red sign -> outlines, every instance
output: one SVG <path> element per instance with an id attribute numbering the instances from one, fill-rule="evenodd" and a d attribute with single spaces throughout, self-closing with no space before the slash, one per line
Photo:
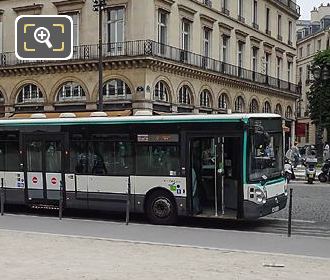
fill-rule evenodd
<path id="1" fill-rule="evenodd" d="M 57 182 L 57 179 L 54 177 L 52 179 L 51 177 L 51 182 L 54 186 Z"/>
<path id="2" fill-rule="evenodd" d="M 32 180 L 33 183 L 36 184 L 38 183 L 38 178 L 37 177 L 33 177 Z"/>
<path id="3" fill-rule="evenodd" d="M 307 136 L 306 135 L 307 124 L 305 123 L 296 123 L 296 136 L 303 137 Z"/>

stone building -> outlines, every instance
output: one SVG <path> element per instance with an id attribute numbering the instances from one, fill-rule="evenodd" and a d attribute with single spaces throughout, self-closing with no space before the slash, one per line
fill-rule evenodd
<path id="1" fill-rule="evenodd" d="M 297 139 L 300 145 L 311 144 L 316 145 L 316 132 L 315 127 L 309 117 L 307 96 L 313 77 L 310 67 L 317 52 L 329 48 L 330 42 L 330 4 L 324 5 L 322 4 L 319 8 L 314 8 L 311 12 L 311 19 L 297 22 L 297 47 L 297 81 L 300 86 L 301 84 L 302 94 L 297 103 Z"/>
<path id="2" fill-rule="evenodd" d="M 219 1 L 201 0 L 107 0 L 104 12 L 104 91 L 104 109 L 111 114 L 131 114 L 140 109 L 151 110 L 154 114 L 175 113 L 275 112 L 281 114 L 285 119 L 294 139 L 294 124 L 296 108 L 296 101 L 299 97 L 296 84 L 296 21 L 299 16 L 299 8 L 294 1 L 270 0 L 223 0 Z M 8 116 L 39 111 L 53 112 L 74 111 L 93 111 L 97 109 L 98 97 L 98 75 L 97 54 L 98 15 L 92 9 L 92 0 L 0 0 L 0 89 L 3 115 Z M 74 24 L 74 55 L 71 60 L 63 62 L 23 62 L 16 59 L 14 52 L 14 25 L 16 17 L 24 14 L 66 14 L 72 17 Z"/>

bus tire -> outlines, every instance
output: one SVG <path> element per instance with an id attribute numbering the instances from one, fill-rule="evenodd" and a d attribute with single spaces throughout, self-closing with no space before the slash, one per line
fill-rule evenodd
<path id="1" fill-rule="evenodd" d="M 150 222 L 154 224 L 171 225 L 175 224 L 177 220 L 178 215 L 177 214 L 177 209 L 175 201 L 173 195 L 168 192 L 164 190 L 156 190 L 150 194 L 147 198 L 146 203 L 146 208 L 145 208 L 147 216 Z"/>

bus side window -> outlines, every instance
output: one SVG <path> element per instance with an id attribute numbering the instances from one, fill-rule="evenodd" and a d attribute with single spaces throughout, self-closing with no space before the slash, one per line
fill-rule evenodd
<path id="1" fill-rule="evenodd" d="M 173 171 L 175 174 L 179 174 L 180 156 L 179 147 L 175 145 L 154 145 L 137 145 L 137 156 L 136 163 L 137 175 L 142 175 L 165 176 L 170 176 Z M 138 164 L 142 162 L 145 164 Z"/>

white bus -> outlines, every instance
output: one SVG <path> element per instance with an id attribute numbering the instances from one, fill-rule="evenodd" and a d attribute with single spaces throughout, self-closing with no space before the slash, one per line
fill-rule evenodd
<path id="1" fill-rule="evenodd" d="M 187 115 L 109 117 L 88 117 L 78 118 L 73 114 L 63 114 L 56 118 L 49 118 L 44 114 L 35 114 L 26 119 L 0 119 L 0 177 L 3 182 L 6 204 L 45 205 L 58 205 L 60 194 L 60 185 L 64 184 L 64 208 L 87 209 L 113 211 L 125 211 L 129 181 L 131 186 L 130 212 L 145 213 L 152 223 L 165 224 L 174 224 L 178 216 L 214 217 L 238 219 L 255 219 L 283 209 L 287 201 L 287 186 L 283 173 L 283 138 L 281 117 L 274 114 Z"/>

